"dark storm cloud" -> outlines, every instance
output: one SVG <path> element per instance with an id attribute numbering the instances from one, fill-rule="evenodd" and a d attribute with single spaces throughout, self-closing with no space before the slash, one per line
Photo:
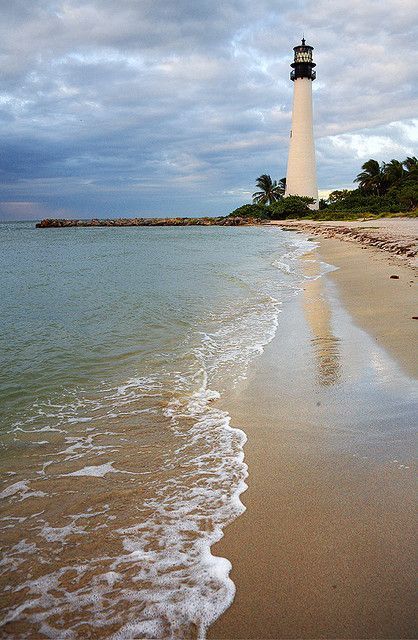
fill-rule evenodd
<path id="1" fill-rule="evenodd" d="M 417 62 L 414 44 L 418 12 L 415 1 L 399 0 L 343 1 L 291 2 L 235 0 L 218 1 L 104 0 L 16 1 L 12 3 L 1 2 L 0 45 L 0 176 L 0 217 L 52 215 L 56 210 L 61 215 L 194 214 L 223 213 L 249 199 L 255 177 L 266 171 L 279 178 L 285 175 L 291 108 L 292 87 L 288 78 L 292 49 L 303 31 L 314 46 L 319 78 L 314 84 L 319 184 L 324 189 L 349 186 L 361 163 L 371 155 L 384 160 L 416 152 L 418 100 L 414 77 Z"/>

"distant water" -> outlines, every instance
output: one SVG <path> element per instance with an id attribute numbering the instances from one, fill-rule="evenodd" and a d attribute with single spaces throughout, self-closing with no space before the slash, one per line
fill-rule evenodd
<path id="1" fill-rule="evenodd" d="M 222 536 L 222 528 L 244 510 L 238 496 L 245 488 L 246 468 L 243 457 L 245 435 L 221 408 L 223 394 L 245 377 L 249 366 L 275 334 L 280 310 L 300 288 L 303 277 L 298 257 L 312 245 L 300 236 L 271 228 L 196 227 L 56 229 L 36 230 L 33 223 L 0 224 L 0 256 L 2 284 L 0 327 L 0 380 L 2 499 L 1 523 L 3 544 L 3 630 L 7 637 L 87 638 L 92 637 L 132 638 L 203 637 L 207 626 L 229 606 L 235 593 L 228 560 L 211 556 L 210 546 Z"/>

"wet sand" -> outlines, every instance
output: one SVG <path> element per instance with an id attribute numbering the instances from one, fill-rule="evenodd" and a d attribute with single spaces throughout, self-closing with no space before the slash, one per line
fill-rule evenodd
<path id="1" fill-rule="evenodd" d="M 248 490 L 240 497 L 248 510 L 227 528 L 223 540 L 212 548 L 213 553 L 229 558 L 233 566 L 231 574 L 237 589 L 234 603 L 209 630 L 208 638 L 415 638 L 414 581 L 414 491 L 412 467 L 413 427 L 417 404 L 414 357 L 418 321 L 412 320 L 412 271 L 406 266 L 395 266 L 361 247 L 336 240 L 321 240 L 319 259 L 342 268 L 319 279 L 307 280 L 304 291 L 281 314 L 278 332 L 241 387 L 229 395 L 227 410 L 232 414 L 232 423 L 243 428 L 248 436 L 244 457 L 249 469 Z M 306 275 L 314 276 L 319 264 L 306 256 Z M 390 279 L 391 273 L 399 275 L 399 280 Z"/>
<path id="2" fill-rule="evenodd" d="M 418 360 L 416 347 L 418 339 L 418 318 L 418 304 L 416 295 L 417 273 L 406 263 L 398 259 L 389 258 L 385 253 L 376 249 L 364 249 L 355 244 L 327 239 L 320 239 L 320 253 L 325 261 L 341 267 L 330 275 L 337 284 L 340 298 L 356 323 L 373 335 L 398 362 L 405 372 L 418 378 Z"/>

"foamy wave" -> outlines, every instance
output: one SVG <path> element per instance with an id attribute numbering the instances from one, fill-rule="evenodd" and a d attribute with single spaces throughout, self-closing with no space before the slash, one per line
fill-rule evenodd
<path id="1" fill-rule="evenodd" d="M 63 477 L 76 476 L 80 476 L 103 477 L 109 473 L 116 473 L 117 471 L 113 466 L 112 462 L 100 465 L 88 466 L 73 472 L 67 474 L 63 474 L 62 473 Z"/>
<path id="2" fill-rule="evenodd" d="M 228 560 L 212 555 L 210 547 L 223 537 L 222 529 L 246 509 L 239 499 L 246 487 L 247 468 L 243 460 L 243 447 L 246 441 L 245 432 L 230 426 L 230 417 L 226 412 L 210 407 L 210 402 L 219 397 L 218 393 L 207 388 L 207 375 L 202 371 L 202 387 L 189 397 L 173 399 L 166 408 L 166 414 L 171 418 L 173 426 L 181 440 L 175 455 L 182 469 L 177 478 L 158 490 L 154 499 L 146 501 L 153 515 L 142 523 L 128 530 L 121 530 L 127 555 L 117 559 L 112 568 L 117 570 L 125 563 L 140 562 L 141 568 L 134 579 L 149 583 L 151 575 L 152 581 L 145 593 L 147 603 L 141 615 L 142 620 L 125 626 L 112 637 L 116 639 L 128 637 L 134 631 L 144 638 L 178 638 L 189 634 L 191 627 L 197 629 L 197 638 L 204 638 L 207 627 L 229 607 L 235 594 L 235 587 L 229 576 L 231 565 Z M 158 539 L 158 549 L 149 551 L 154 539 Z M 191 426 L 185 431 L 184 419 L 191 420 Z"/>
<path id="3" fill-rule="evenodd" d="M 42 491 L 31 491 L 29 487 L 29 481 L 25 480 L 10 485 L 0 493 L 0 499 L 3 499 L 11 497 L 18 497 L 20 502 L 29 498 L 40 497 L 44 497 L 48 495 L 48 494 Z"/>

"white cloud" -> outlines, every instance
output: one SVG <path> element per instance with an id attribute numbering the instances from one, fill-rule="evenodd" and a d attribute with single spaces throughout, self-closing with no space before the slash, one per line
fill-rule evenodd
<path id="1" fill-rule="evenodd" d="M 402 158 L 413 153 L 413 147 L 410 145 L 404 145 L 398 142 L 389 136 L 376 135 L 370 134 L 362 134 L 344 134 L 340 136 L 329 136 L 328 143 L 336 150 L 347 156 L 354 156 L 360 160 L 376 157 L 378 159 L 393 157 Z"/>
<path id="2" fill-rule="evenodd" d="M 223 213 L 249 199 L 256 176 L 266 172 L 277 178 L 285 175 L 292 92 L 289 76 L 292 48 L 303 32 L 315 47 L 318 77 L 313 87 L 320 187 L 330 189 L 350 185 L 362 162 L 372 155 L 384 160 L 418 153 L 418 89 L 412 81 L 418 62 L 415 46 L 418 5 L 410 0 L 353 0 L 348 6 L 345 0 L 283 0 L 279 5 L 273 0 L 199 0 L 177 0 L 171 3 L 161 0 L 57 0 L 5 5 L 0 26 L 0 142 L 2 146 L 0 200 L 36 201 L 52 209 L 76 209 L 80 215 L 101 214 L 115 208 L 121 214 L 130 212 L 193 213 L 197 206 L 202 213 Z"/>
<path id="3" fill-rule="evenodd" d="M 411 143 L 418 143 L 418 119 L 412 119 L 411 121 L 397 122 L 390 123 L 389 127 L 395 130 L 395 134 L 400 133 L 403 139 Z"/>

